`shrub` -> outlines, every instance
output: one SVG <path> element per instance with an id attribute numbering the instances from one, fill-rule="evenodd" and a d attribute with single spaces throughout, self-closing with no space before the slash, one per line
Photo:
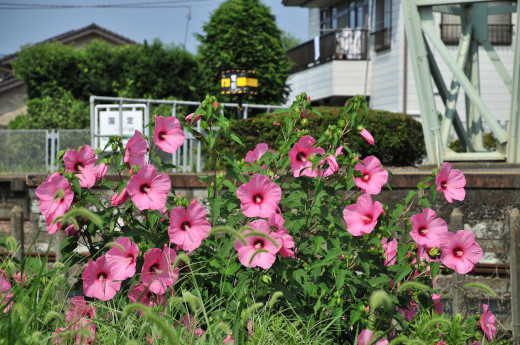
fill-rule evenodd
<path id="1" fill-rule="evenodd" d="M 363 123 L 366 129 L 376 138 L 374 146 L 369 144 L 355 131 L 348 134 L 346 138 L 351 150 L 357 152 L 363 157 L 374 155 L 378 157 L 384 165 L 413 165 L 421 162 L 422 158 L 425 154 L 425 147 L 421 124 L 412 118 L 402 114 L 370 109 L 368 116 L 361 108 L 355 123 Z M 218 149 L 223 151 L 231 152 L 239 156 L 245 156 L 246 152 L 253 149 L 258 142 L 263 142 L 274 148 L 278 148 L 283 140 L 281 126 L 289 115 L 288 113 L 278 113 L 274 114 L 265 114 L 252 118 L 231 122 L 230 131 L 236 134 L 244 144 L 244 147 L 231 141 L 221 141 Z M 318 137 L 328 130 L 330 125 L 337 125 L 341 115 L 345 110 L 341 107 L 316 107 L 321 116 L 313 112 L 309 113 L 306 119 L 299 121 L 299 128 L 308 130 L 311 136 Z"/>
<path id="2" fill-rule="evenodd" d="M 90 116 L 88 104 L 80 100 L 75 99 L 71 92 L 58 87 L 54 91 L 44 92 L 41 98 L 34 98 L 29 100 L 28 104 L 27 113 L 20 115 L 8 124 L 8 129 L 65 129 L 90 128 Z"/>

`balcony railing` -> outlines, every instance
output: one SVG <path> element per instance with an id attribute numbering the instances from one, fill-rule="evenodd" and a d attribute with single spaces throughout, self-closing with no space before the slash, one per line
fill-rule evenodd
<path id="1" fill-rule="evenodd" d="M 512 40 L 513 24 L 488 24 L 488 39 L 492 44 L 499 45 L 512 45 Z M 441 33 L 441 37 L 442 41 L 446 44 L 458 44 L 460 39 L 461 33 L 461 24 L 440 24 Z"/>
<path id="2" fill-rule="evenodd" d="M 319 41 L 319 56 L 315 50 L 315 41 L 311 40 L 303 43 L 287 51 L 287 55 L 293 63 L 293 71 L 297 71 L 314 65 L 332 60 L 366 60 L 367 55 L 368 39 L 368 29 L 347 29 L 336 30 L 320 36 Z"/>

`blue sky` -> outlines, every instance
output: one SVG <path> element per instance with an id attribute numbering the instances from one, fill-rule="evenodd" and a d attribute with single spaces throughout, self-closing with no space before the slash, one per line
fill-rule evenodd
<path id="1" fill-rule="evenodd" d="M 211 14 L 224 0 L 191 0 L 185 1 L 177 0 L 167 6 L 185 6 L 172 8 L 139 8 L 125 9 L 103 8 L 16 10 L 7 10 L 3 4 L 66 5 L 87 5 L 116 4 L 159 1 L 157 0 L 17 0 L 12 0 L 4 2 L 0 1 L 0 56 L 13 53 L 19 50 L 21 46 L 32 43 L 36 43 L 71 30 L 75 30 L 94 23 L 138 42 L 158 38 L 165 43 L 183 44 L 186 38 L 186 48 L 192 52 L 196 52 L 197 41 L 195 35 L 202 32 L 202 24 L 208 21 Z M 281 0 L 263 0 L 271 9 L 276 18 L 279 27 L 302 39 L 307 41 L 308 27 L 308 10 L 296 7 L 285 7 L 281 4 Z M 191 20 L 187 21 L 189 9 L 187 5 L 191 7 Z"/>

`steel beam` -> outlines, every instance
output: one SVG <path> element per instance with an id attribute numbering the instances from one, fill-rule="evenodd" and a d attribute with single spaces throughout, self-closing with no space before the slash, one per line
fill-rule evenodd
<path id="1" fill-rule="evenodd" d="M 465 91 L 467 96 L 469 97 L 476 108 L 484 118 L 495 136 L 500 143 L 505 143 L 508 139 L 507 133 L 502 128 L 494 118 L 489 109 L 482 100 L 478 92 L 464 73 L 458 66 L 443 43 L 437 35 L 433 23 L 433 17 L 430 11 L 423 11 L 424 7 L 421 11 L 421 15 L 423 18 L 421 27 L 423 32 L 433 45 L 447 65 Z"/>
<path id="2" fill-rule="evenodd" d="M 402 0 L 401 4 L 403 9 L 405 26 L 407 35 L 408 45 L 413 60 L 411 64 L 413 68 L 421 113 L 423 130 L 428 158 L 431 164 L 436 164 L 440 166 L 442 158 L 440 154 L 441 149 L 440 144 L 440 131 L 435 104 L 434 96 L 428 59 L 428 53 L 425 47 L 426 43 L 421 31 L 417 29 L 421 27 L 421 19 L 419 15 L 418 9 L 414 0 Z"/>
<path id="3" fill-rule="evenodd" d="M 432 73 L 432 77 L 437 87 L 440 97 L 445 105 L 449 96 L 449 91 L 444 81 L 441 73 L 431 51 L 428 45 L 426 45 L 428 52 L 430 67 Z M 453 125 L 456 133 L 464 149 L 471 151 L 475 151 L 472 148 L 462 123 L 456 109 L 454 110 Z M 446 145 L 444 148 L 446 149 Z"/>
<path id="4" fill-rule="evenodd" d="M 456 106 L 460 85 L 455 77 L 453 78 L 448 92 L 446 101 L 444 101 L 446 108 L 444 118 L 441 125 L 441 141 L 444 147 L 448 146 L 448 141 L 451 127 L 456 111 Z M 471 24 L 464 26 L 464 31 L 459 42 L 459 46 L 457 58 L 457 64 L 461 69 L 466 64 L 471 38 L 472 25 Z M 468 146 L 466 141 L 466 147 L 471 149 L 472 152 L 473 145 Z"/>
<path id="5" fill-rule="evenodd" d="M 510 113 L 509 134 L 511 139 L 507 147 L 507 162 L 512 163 L 520 163 L 520 109 L 519 105 L 520 99 L 520 64 L 517 62 L 520 61 L 520 34 L 517 32 L 515 36 L 514 47 L 514 57 L 513 61 L 515 61 L 513 72 L 513 79 L 511 97 Z M 520 23 L 520 14 L 517 7 L 516 23 L 516 27 L 518 30 Z"/>

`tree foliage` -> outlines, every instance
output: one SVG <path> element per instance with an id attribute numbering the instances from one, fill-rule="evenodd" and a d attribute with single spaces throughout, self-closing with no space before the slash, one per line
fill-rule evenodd
<path id="1" fill-rule="evenodd" d="M 220 82 L 221 71 L 230 68 L 238 67 L 255 70 L 257 72 L 259 84 L 258 89 L 259 94 L 255 96 L 246 96 L 243 102 L 262 104 L 280 104 L 285 100 L 288 94 L 288 88 L 286 84 L 290 68 L 290 63 L 284 52 L 281 39 L 282 32 L 276 25 L 274 17 L 271 13 L 269 8 L 258 0 L 227 0 L 212 15 L 209 22 L 203 26 L 204 34 L 198 37 L 201 43 L 199 50 L 199 57 L 203 91 L 209 94 L 219 94 L 221 90 Z M 235 96 L 218 97 L 224 101 L 237 101 Z"/>
<path id="2" fill-rule="evenodd" d="M 74 98 L 86 101 L 91 95 L 162 98 L 172 97 L 189 100 L 198 98 L 193 83 L 198 80 L 196 59 L 192 54 L 178 47 L 166 47 L 159 41 L 155 41 L 151 44 L 120 46 L 115 47 L 101 41 L 93 41 L 83 48 L 77 49 L 59 42 L 35 45 L 21 51 L 13 65 L 16 77 L 26 82 L 29 99 L 40 98 L 45 94 L 61 88 L 70 92 Z"/>

